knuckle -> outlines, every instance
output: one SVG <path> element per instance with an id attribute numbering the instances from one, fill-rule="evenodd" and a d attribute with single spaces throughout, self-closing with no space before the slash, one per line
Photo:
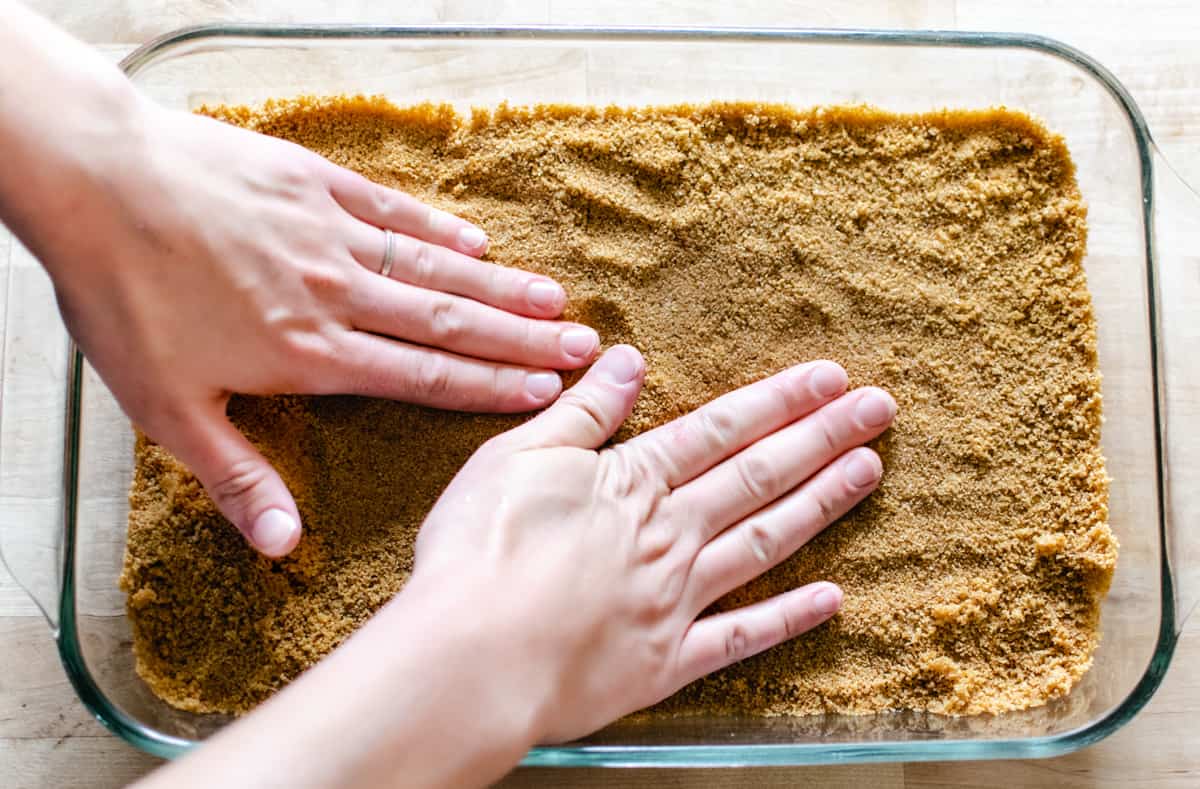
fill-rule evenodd
<path id="1" fill-rule="evenodd" d="M 674 566 L 656 587 L 652 595 L 647 598 L 648 609 L 647 614 L 650 621 L 658 621 L 669 617 L 674 614 L 679 607 L 686 587 L 687 568 L 682 566 Z"/>
<path id="2" fill-rule="evenodd" d="M 694 417 L 686 417 L 669 422 L 664 428 L 665 441 L 661 444 L 657 444 L 653 448 L 656 453 L 661 453 L 664 466 L 668 464 L 672 455 L 678 451 L 686 451 L 689 445 L 689 435 L 692 430 L 690 423 Z"/>
<path id="3" fill-rule="evenodd" d="M 461 309 L 455 300 L 447 296 L 439 296 L 434 298 L 430 308 L 429 324 L 430 338 L 432 342 L 443 347 L 460 341 L 466 332 L 466 323 L 462 315 Z"/>
<path id="4" fill-rule="evenodd" d="M 492 373 L 487 381 L 487 390 L 493 399 L 498 399 L 508 397 L 510 393 L 515 391 L 521 378 L 520 374 L 515 373 L 504 367 L 492 367 Z"/>
<path id="5" fill-rule="evenodd" d="M 638 551 L 640 560 L 644 562 L 652 562 L 664 557 L 674 545 L 676 536 L 667 524 L 657 524 L 651 527 L 640 529 L 637 538 Z M 661 593 L 666 593 L 665 585 L 660 585 L 657 590 Z M 627 489 L 625 496 L 632 492 Z"/>
<path id="6" fill-rule="evenodd" d="M 762 522 L 752 521 L 744 525 L 741 533 L 750 554 L 760 566 L 770 566 L 775 563 L 779 548 L 778 544 L 773 534 Z"/>
<path id="7" fill-rule="evenodd" d="M 660 478 L 653 459 L 640 452 L 631 452 L 622 444 L 603 451 L 601 456 L 605 461 L 602 488 L 609 495 L 620 501 L 633 497 L 646 496 L 658 497 L 665 490 L 655 483 Z M 650 504 L 652 512 L 657 504 Z M 641 550 L 646 551 L 644 543 Z M 650 500 L 656 502 L 657 497 Z"/>
<path id="8" fill-rule="evenodd" d="M 520 400 L 524 392 L 525 373 L 518 369 L 501 366 L 493 366 L 490 371 L 486 386 L 487 397 L 489 402 L 508 402 L 515 399 Z"/>
<path id="9" fill-rule="evenodd" d="M 795 414 L 801 411 L 806 401 L 805 384 L 801 376 L 793 375 L 778 375 L 768 380 L 769 387 L 778 401 L 782 412 L 789 414 Z"/>
<path id="10" fill-rule="evenodd" d="M 782 604 L 777 604 L 776 608 L 779 621 L 778 629 L 781 636 L 780 641 L 789 640 L 801 634 L 804 630 L 803 624 L 797 616 L 790 612 L 786 606 Z"/>
<path id="11" fill-rule="evenodd" d="M 352 288 L 352 277 L 347 267 L 324 263 L 304 267 L 302 274 L 302 279 L 308 291 L 323 300 L 340 300 L 345 298 L 350 292 Z"/>
<path id="12" fill-rule="evenodd" d="M 273 180 L 276 186 L 283 194 L 291 196 L 299 196 L 314 180 L 314 171 L 311 163 L 306 156 L 295 156 L 290 155 L 280 157 L 274 167 Z"/>
<path id="13" fill-rule="evenodd" d="M 682 421 L 678 420 L 663 427 L 663 441 L 651 441 L 642 445 L 639 452 L 647 468 L 663 479 L 678 479 L 681 475 L 681 464 L 677 456 L 677 449 L 681 446 L 680 441 Z"/>
<path id="14" fill-rule="evenodd" d="M 669 631 L 658 630 L 645 639 L 646 654 L 649 658 L 648 665 L 661 667 L 667 664 L 675 650 L 676 639 L 672 637 Z"/>
<path id="15" fill-rule="evenodd" d="M 815 511 L 818 521 L 823 525 L 827 525 L 833 522 L 838 514 L 838 508 L 826 489 L 822 486 L 816 486 L 805 491 Z"/>
<path id="16" fill-rule="evenodd" d="M 381 185 L 375 184 L 371 191 L 374 213 L 381 218 L 391 218 L 396 211 L 399 203 L 398 195 L 395 191 Z"/>
<path id="17" fill-rule="evenodd" d="M 750 646 L 749 635 L 745 627 L 740 624 L 733 624 L 725 634 L 724 645 L 725 660 L 730 664 L 741 660 L 748 655 Z"/>
<path id="18" fill-rule="evenodd" d="M 318 329 L 314 330 L 290 331 L 284 335 L 284 346 L 285 352 L 290 358 L 303 360 L 308 363 L 324 364 L 334 360 L 338 357 L 339 351 L 334 331 Z"/>
<path id="19" fill-rule="evenodd" d="M 412 284 L 422 287 L 427 287 L 433 282 L 435 275 L 434 248 L 428 243 L 417 241 L 414 246 L 412 265 Z"/>
<path id="20" fill-rule="evenodd" d="M 840 442 L 837 429 L 829 409 L 824 409 L 816 415 L 816 427 L 824 450 L 827 455 L 832 456 L 838 453 Z"/>
<path id="21" fill-rule="evenodd" d="M 606 430 L 608 422 L 604 409 L 591 393 L 581 392 L 571 389 L 564 393 L 560 398 L 559 402 L 578 411 L 591 422 L 591 426 L 598 430 Z"/>
<path id="22" fill-rule="evenodd" d="M 234 507 L 245 507 L 250 494 L 267 479 L 268 472 L 264 465 L 256 460 L 247 458 L 233 463 L 222 475 L 207 486 L 209 493 L 218 504 Z"/>
<path id="23" fill-rule="evenodd" d="M 735 461 L 735 472 L 743 493 L 751 499 L 757 501 L 767 501 L 775 499 L 779 495 L 780 478 L 774 466 L 768 459 L 757 453 L 746 453 Z"/>
<path id="24" fill-rule="evenodd" d="M 421 356 L 416 362 L 413 374 L 412 386 L 416 395 L 423 398 L 443 398 L 452 393 L 452 377 L 449 360 L 439 354 L 429 353 Z"/>
<path id="25" fill-rule="evenodd" d="M 699 411 L 695 423 L 695 428 L 700 434 L 705 446 L 714 450 L 729 446 L 733 443 L 736 430 L 736 417 L 730 409 L 722 405 L 715 404 Z"/>

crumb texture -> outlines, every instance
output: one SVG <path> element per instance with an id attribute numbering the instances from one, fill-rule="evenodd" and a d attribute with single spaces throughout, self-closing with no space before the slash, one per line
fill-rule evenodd
<path id="1" fill-rule="evenodd" d="M 491 234 L 490 260 L 551 275 L 571 296 L 567 317 L 594 325 L 607 345 L 627 341 L 645 352 L 649 369 L 644 393 L 618 439 L 662 424 L 733 388 L 802 361 L 825 357 L 843 363 L 853 384 L 884 386 L 900 404 L 895 426 L 875 443 L 887 470 L 878 492 L 776 569 L 717 604 L 729 608 L 821 578 L 845 588 L 844 611 L 814 632 L 687 687 L 648 714 L 724 711 L 790 715 L 909 708 L 957 715 L 1035 706 L 1066 693 L 1089 667 L 1118 546 L 1107 524 L 1107 478 L 1100 446 L 1101 403 L 1094 317 L 1082 267 L 1087 218 L 1064 141 L 1021 113 L 1000 109 L 899 116 L 864 107 L 816 108 L 731 104 L 630 109 L 558 106 L 477 110 L 465 118 L 446 106 L 397 107 L 381 99 L 337 96 L 203 110 L 218 119 L 297 142 L 369 177 L 478 223 Z M 281 471 L 301 507 L 306 534 L 292 557 L 275 563 L 259 558 L 219 514 L 189 472 L 159 446 L 139 438 L 124 575 L 139 673 L 160 697 L 185 710 L 237 713 L 252 708 L 342 641 L 402 586 L 411 568 L 414 537 L 425 512 L 476 446 L 520 418 L 443 413 L 391 402 L 341 397 L 234 398 L 229 414 Z"/>

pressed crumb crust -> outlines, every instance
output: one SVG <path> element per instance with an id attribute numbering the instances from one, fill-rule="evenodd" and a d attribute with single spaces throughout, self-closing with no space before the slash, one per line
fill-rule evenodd
<path id="1" fill-rule="evenodd" d="M 1099 605 L 1111 579 L 1118 546 L 1107 524 L 1107 478 L 1100 446 L 1101 403 L 1094 316 L 1082 266 L 1087 216 L 1064 142 L 1027 116 L 1003 109 L 896 115 L 865 107 L 791 108 L 779 105 L 723 104 L 626 109 L 560 106 L 476 110 L 466 119 L 445 105 L 399 108 L 379 98 L 335 97 L 201 110 L 215 118 L 297 142 L 339 163 L 479 224 L 491 235 L 490 261 L 552 275 L 570 294 L 566 317 L 597 327 L 605 344 L 630 342 L 647 356 L 646 388 L 618 440 L 666 422 L 733 388 L 802 361 L 825 357 L 844 364 L 853 384 L 884 386 L 900 404 L 895 426 L 874 443 L 886 470 L 879 491 L 782 565 L 717 604 L 724 609 L 823 578 L 846 590 L 842 612 L 814 631 L 690 686 L 646 714 L 721 712 L 794 715 L 907 708 L 958 715 L 1036 706 L 1068 692 L 1089 666 L 1098 638 Z M 436 497 L 476 446 L 522 418 L 456 414 L 355 397 L 234 398 L 229 413 L 281 472 L 299 504 L 306 534 L 293 555 L 276 563 L 257 556 L 218 513 L 192 476 L 163 449 L 139 437 L 124 575 L 138 672 L 160 698 L 188 711 L 237 713 L 250 709 L 340 643 L 401 587 L 411 568 L 414 534 Z"/>

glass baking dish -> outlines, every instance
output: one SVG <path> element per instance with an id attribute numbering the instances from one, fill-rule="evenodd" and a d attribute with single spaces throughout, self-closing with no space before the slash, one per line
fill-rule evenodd
<path id="1" fill-rule="evenodd" d="M 259 26 L 213 26 L 182 29 L 136 50 L 121 65 L 140 88 L 165 105 L 188 110 L 206 103 L 247 103 L 300 94 L 378 93 L 398 103 L 449 102 L 457 106 L 554 102 L 633 105 L 726 100 L 776 101 L 799 105 L 864 102 L 897 111 L 1002 105 L 1028 110 L 1065 137 L 1077 165 L 1080 188 L 1089 205 L 1090 238 L 1085 266 L 1097 313 L 1106 420 L 1102 438 L 1112 480 L 1110 519 L 1122 550 L 1102 619 L 1103 637 L 1092 669 L 1068 696 L 1042 708 L 1002 715 L 952 718 L 914 712 L 773 719 L 726 717 L 619 723 L 581 742 L 531 750 L 524 764 L 567 766 L 717 766 L 906 760 L 1042 757 L 1079 749 L 1119 729 L 1149 700 L 1167 669 L 1185 610 L 1175 567 L 1168 443 L 1162 332 L 1153 229 L 1156 150 L 1139 109 L 1110 72 L 1084 54 L 1050 39 L 1016 34 L 821 30 Z M 131 426 L 97 376 L 70 343 L 57 317 L 50 283 L 27 252 L 14 242 L 0 290 L 4 312 L 0 441 L 0 533 L 7 562 L 49 619 L 67 672 L 85 705 L 111 730 L 146 752 L 168 757 L 180 754 L 227 723 L 226 717 L 178 712 L 156 699 L 135 674 L 123 596 L 116 587 L 123 556 L 133 437 Z"/>

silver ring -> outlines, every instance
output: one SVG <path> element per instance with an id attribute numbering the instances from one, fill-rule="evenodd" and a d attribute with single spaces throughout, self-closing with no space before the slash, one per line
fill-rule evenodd
<path id="1" fill-rule="evenodd" d="M 385 246 L 382 264 L 379 273 L 381 276 L 388 277 L 392 268 L 394 255 L 393 240 L 393 232 L 384 227 L 383 231 L 385 236 Z"/>

